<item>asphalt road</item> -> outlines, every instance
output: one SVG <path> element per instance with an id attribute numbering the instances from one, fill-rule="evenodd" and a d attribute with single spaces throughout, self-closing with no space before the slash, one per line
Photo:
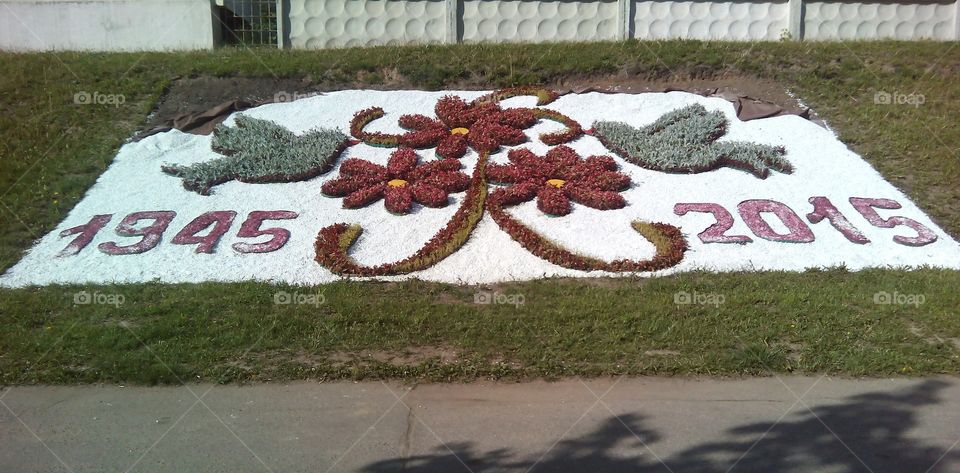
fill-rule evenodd
<path id="1" fill-rule="evenodd" d="M 960 472 L 960 378 L 861 380 L 810 377 L 731 379 L 632 378 L 558 382 L 407 385 L 381 382 L 235 386 L 195 385 L 176 387 L 13 387 L 0 390 L 0 472 L 410 472 L 763 472 Z"/>

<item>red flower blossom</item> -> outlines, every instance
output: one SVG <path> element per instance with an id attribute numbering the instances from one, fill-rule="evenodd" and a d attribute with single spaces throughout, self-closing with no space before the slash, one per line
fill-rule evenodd
<path id="1" fill-rule="evenodd" d="M 555 100 L 559 95 L 555 92 L 537 87 L 518 87 L 498 90 L 468 102 L 454 96 L 443 96 L 435 106 L 436 119 L 419 114 L 402 115 L 399 119 L 399 124 L 409 131 L 399 134 L 363 131 L 371 122 L 384 116 L 383 108 L 374 107 L 358 111 L 351 121 L 351 134 L 360 141 L 375 146 L 392 147 L 403 146 L 419 149 L 435 147 L 437 155 L 443 158 L 458 159 L 464 156 L 469 147 L 480 153 L 497 151 L 502 145 L 515 145 L 525 142 L 527 138 L 523 132 L 541 119 L 554 121 L 566 126 L 563 131 L 542 134 L 539 139 L 550 146 L 569 142 L 582 136 L 584 130 L 576 121 L 554 110 L 535 108 L 501 108 L 499 101 L 521 95 L 534 95 L 538 98 L 537 105 L 545 105 Z"/>
<path id="2" fill-rule="evenodd" d="M 400 148 L 391 154 L 386 167 L 359 159 L 353 158 L 343 161 L 340 167 L 340 176 L 322 185 L 322 192 L 327 195 L 344 198 L 343 203 L 344 208 L 359 208 L 384 198 L 386 208 L 392 212 L 402 214 L 408 213 L 414 201 L 429 207 L 442 207 L 448 203 L 448 193 L 465 191 L 470 183 L 470 177 L 459 171 L 460 165 L 459 161 L 439 160 L 418 164 L 418 157 L 414 151 L 408 148 Z"/>
<path id="3" fill-rule="evenodd" d="M 363 231 L 360 225 L 336 224 L 323 228 L 320 232 L 315 243 L 316 261 L 338 275 L 375 276 L 404 274 L 431 266 L 456 251 L 465 243 L 483 215 L 487 194 L 487 187 L 485 176 L 488 154 L 482 153 L 473 172 L 470 184 L 459 208 L 444 228 L 439 231 L 422 247 L 414 254 L 401 260 L 372 267 L 362 265 L 352 260 L 347 253 Z M 456 161 L 444 160 L 445 163 L 456 163 Z"/>
<path id="4" fill-rule="evenodd" d="M 567 215 L 571 210 L 570 200 L 601 210 L 621 208 L 627 203 L 619 193 L 629 187 L 630 180 L 627 175 L 616 172 L 617 166 L 613 158 L 606 156 L 592 156 L 582 160 L 572 148 L 561 146 L 552 149 L 542 158 L 527 149 L 511 150 L 508 155 L 511 164 L 489 164 L 486 175 L 493 181 L 513 184 L 497 193 L 498 204 L 505 206 L 515 205 L 536 198 L 538 208 L 546 213 L 558 216 Z"/>
<path id="5" fill-rule="evenodd" d="M 530 109 L 503 109 L 497 104 L 491 101 L 484 101 L 468 103 L 456 96 L 445 96 L 437 101 L 435 108 L 436 119 L 417 114 L 404 115 L 399 118 L 399 125 L 410 131 L 400 136 L 399 144 L 419 149 L 437 147 L 437 153 L 441 158 L 458 159 L 463 157 L 469 147 L 478 152 L 493 152 L 503 145 L 515 145 L 525 142 L 527 138 L 522 131 L 536 123 L 537 119 Z"/>

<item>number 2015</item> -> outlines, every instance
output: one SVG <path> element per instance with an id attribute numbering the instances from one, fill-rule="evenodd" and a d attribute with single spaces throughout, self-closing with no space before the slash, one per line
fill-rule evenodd
<path id="1" fill-rule="evenodd" d="M 742 201 L 737 207 L 738 212 L 755 236 L 771 241 L 801 243 L 813 242 L 815 237 L 811 229 L 791 208 L 781 202 L 764 199 Z M 854 208 L 867 222 L 876 227 L 889 229 L 904 226 L 913 230 L 917 236 L 895 235 L 892 240 L 900 244 L 910 246 L 922 246 L 932 243 L 938 239 L 937 235 L 927 227 L 912 219 L 900 216 L 882 218 L 875 209 L 900 209 L 902 204 L 890 199 L 881 199 L 852 197 L 848 200 Z M 744 244 L 752 242 L 752 238 L 746 235 L 727 235 L 734 223 L 734 218 L 723 206 L 713 203 L 677 203 L 674 208 L 674 213 L 681 216 L 691 212 L 711 213 L 716 222 L 697 235 L 703 243 L 733 243 Z M 813 224 L 826 220 L 849 241 L 856 244 L 865 244 L 871 242 L 858 228 L 845 217 L 827 197 L 817 196 L 808 199 L 814 208 L 805 217 Z M 772 214 L 788 229 L 787 233 L 777 233 L 763 217 L 764 212 Z"/>

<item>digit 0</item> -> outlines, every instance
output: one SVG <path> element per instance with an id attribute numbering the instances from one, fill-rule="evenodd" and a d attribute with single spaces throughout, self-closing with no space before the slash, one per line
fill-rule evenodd
<path id="1" fill-rule="evenodd" d="M 764 199 L 755 199 L 741 202 L 738 206 L 738 212 L 755 235 L 766 240 L 781 242 L 806 243 L 814 241 L 815 237 L 812 231 L 794 211 L 781 202 Z M 776 233 L 760 213 L 772 213 L 777 216 L 790 232 L 783 234 Z"/>

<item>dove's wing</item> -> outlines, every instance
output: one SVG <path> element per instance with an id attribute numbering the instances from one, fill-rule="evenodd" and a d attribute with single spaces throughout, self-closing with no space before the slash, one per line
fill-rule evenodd
<path id="1" fill-rule="evenodd" d="M 222 124 L 216 126 L 210 147 L 224 157 L 188 166 L 163 166 L 163 171 L 183 178 L 184 187 L 207 196 L 213 186 L 232 180 L 251 183 L 262 182 L 292 182 L 311 178 L 328 171 L 347 144 L 348 138 L 343 132 L 331 129 L 316 129 L 299 136 L 279 124 L 238 114 L 235 119 L 236 127 L 229 127 Z"/>
<path id="2" fill-rule="evenodd" d="M 745 170 L 761 178 L 767 177 L 771 169 L 785 173 L 792 173 L 792 166 L 783 156 L 784 152 L 782 148 L 745 142 L 717 142 L 726 132 L 727 120 L 720 111 L 709 112 L 699 103 L 668 112 L 649 125 L 637 128 L 621 122 L 597 121 L 593 126 L 593 133 L 606 147 L 626 160 L 644 168 L 668 172 L 700 173 L 727 166 Z"/>

